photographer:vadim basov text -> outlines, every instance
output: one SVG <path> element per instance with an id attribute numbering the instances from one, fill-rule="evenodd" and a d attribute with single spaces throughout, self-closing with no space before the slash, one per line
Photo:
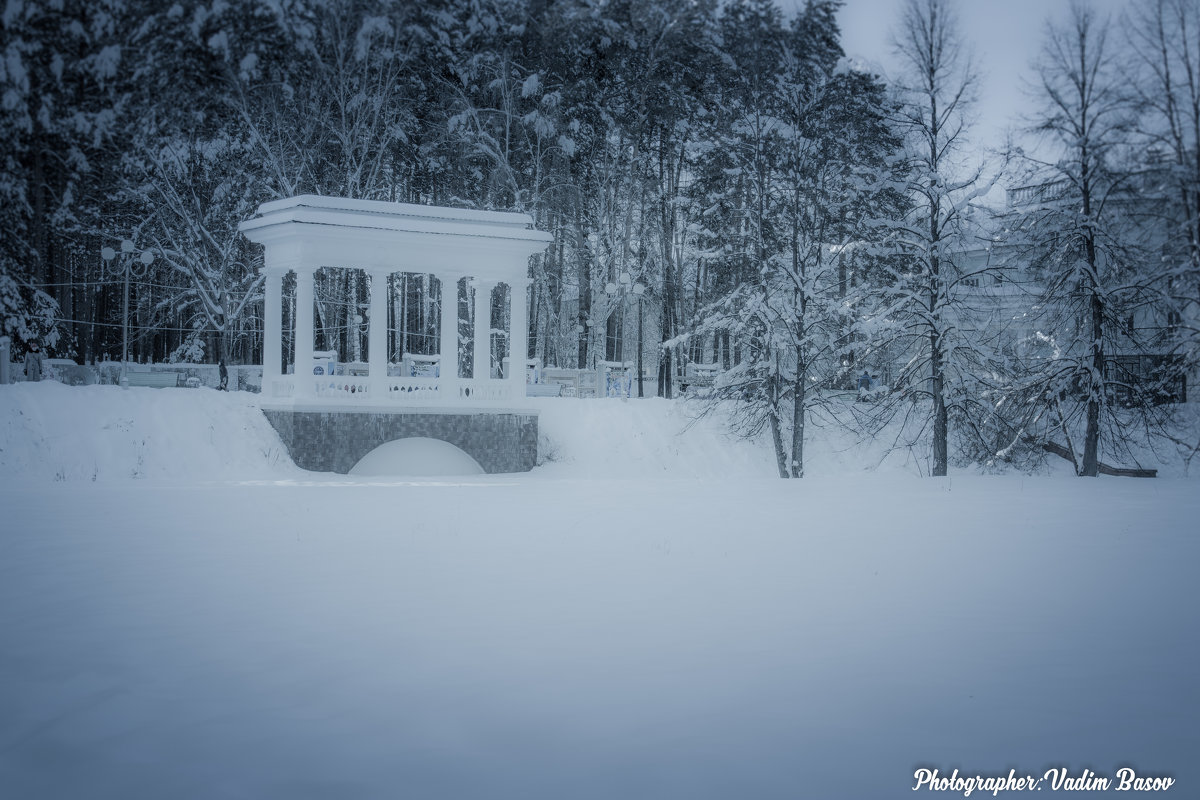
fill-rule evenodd
<path id="1" fill-rule="evenodd" d="M 1030 791 L 1043 789 L 1085 791 L 1166 791 L 1174 785 L 1174 778 L 1162 776 L 1138 776 L 1133 768 L 1123 767 L 1117 770 L 1113 778 L 1105 777 L 1086 769 L 1079 775 L 1073 777 L 1065 767 L 1047 770 L 1040 779 L 1029 775 L 1017 775 L 1015 768 L 1006 775 L 960 775 L 958 768 L 947 776 L 940 775 L 938 769 L 920 768 L 914 772 L 915 785 L 912 790 L 947 791 L 960 793 L 967 797 L 976 792 L 990 792 L 994 797 L 1005 791 Z"/>

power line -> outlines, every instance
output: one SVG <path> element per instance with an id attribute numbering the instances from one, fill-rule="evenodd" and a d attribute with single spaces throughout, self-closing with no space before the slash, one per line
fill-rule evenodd
<path id="1" fill-rule="evenodd" d="M 220 332 L 211 327 L 191 328 L 153 325 L 147 326 L 140 326 L 131 324 L 130 328 L 137 331 L 194 333 L 195 332 Z M 124 327 L 122 323 L 112 323 L 62 318 L 52 318 L 54 323 L 67 323 L 120 329 Z M 386 330 L 390 333 L 401 334 L 407 333 L 410 338 L 436 338 L 439 334 L 414 331 L 405 332 L 397 328 L 390 327 Z M 356 327 L 349 325 L 338 325 L 334 326 L 314 326 L 314 331 L 344 331 Z M 238 334 L 251 333 L 264 333 L 264 328 L 248 328 L 238 327 L 229 329 L 225 332 Z M 290 336 L 292 332 L 285 328 L 282 334 Z M 364 330 L 362 335 L 367 335 Z"/>
<path id="2" fill-rule="evenodd" d="M 97 287 L 119 287 L 123 285 L 123 279 L 109 281 L 57 282 L 33 284 L 34 288 L 63 287 L 80 287 L 84 288 Z M 131 280 L 129 285 L 134 286 L 167 289 L 178 291 L 185 291 L 197 289 L 193 286 L 177 286 L 141 281 Z"/>
<path id="3" fill-rule="evenodd" d="M 130 324 L 131 330 L 156 332 L 161 331 L 193 333 L 198 332 L 219 332 L 215 329 L 206 327 L 198 328 L 186 328 L 162 326 L 139 326 Z M 55 318 L 51 321 L 58 323 L 69 323 L 81 325 L 115 328 L 121 329 L 125 326 L 121 323 L 114 323 L 98 322 L 61 318 Z M 230 333 L 262 333 L 264 329 L 252 328 L 236 328 L 226 331 Z"/>

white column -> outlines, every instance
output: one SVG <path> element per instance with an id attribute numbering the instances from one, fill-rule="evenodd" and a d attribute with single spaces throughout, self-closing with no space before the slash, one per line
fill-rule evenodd
<path id="1" fill-rule="evenodd" d="M 384 396 L 387 374 L 387 322 L 388 274 L 381 272 L 373 272 L 370 276 L 370 293 L 368 343 L 368 369 L 375 398 Z"/>
<path id="2" fill-rule="evenodd" d="M 263 390 L 269 397 L 273 392 L 273 382 L 281 377 L 282 365 L 282 273 L 272 271 L 265 274 L 264 287 Z"/>
<path id="3" fill-rule="evenodd" d="M 491 296 L 495 283 L 476 279 L 474 283 L 475 287 L 475 324 L 474 347 L 474 376 L 476 380 L 488 379 L 491 375 L 491 350 L 490 346 L 491 324 Z"/>
<path id="4" fill-rule="evenodd" d="M 509 360 L 511 373 L 509 377 L 513 385 L 513 399 L 518 402 L 525 397 L 526 371 L 526 362 L 528 347 L 528 326 L 527 293 L 528 281 L 522 278 L 510 281 L 510 311 Z"/>
<path id="5" fill-rule="evenodd" d="M 460 276 L 453 274 L 438 274 L 441 285 L 442 307 L 440 326 L 440 377 L 453 381 L 459 379 L 459 352 L 458 348 L 459 332 L 459 316 L 458 293 Z M 452 387 L 456 393 L 458 389 Z"/>
<path id="6" fill-rule="evenodd" d="M 296 268 L 296 302 L 295 359 L 296 395 L 310 395 L 314 394 L 313 371 L 313 293 L 314 275 L 310 269 Z"/>

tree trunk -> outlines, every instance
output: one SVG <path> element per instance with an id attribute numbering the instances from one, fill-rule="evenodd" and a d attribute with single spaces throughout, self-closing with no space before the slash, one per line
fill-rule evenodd
<path id="1" fill-rule="evenodd" d="M 940 211 L 940 201 L 935 193 L 936 187 L 931 187 L 932 197 L 930 223 L 931 242 L 930 269 L 930 304 L 929 308 L 932 324 L 929 334 L 930 341 L 931 389 L 933 397 L 933 477 L 947 476 L 948 470 L 948 449 L 947 445 L 948 425 L 944 391 L 944 366 L 941 335 L 942 331 L 941 320 L 942 298 L 940 276 L 941 265 L 938 252 L 941 244 Z M 936 146 L 936 124 L 931 147 L 931 161 L 936 166 L 939 162 Z M 936 100 L 930 104 L 936 113 Z"/>
<path id="2" fill-rule="evenodd" d="M 796 346 L 797 367 L 794 385 L 791 474 L 792 478 L 804 478 L 804 444 L 805 432 L 807 367 L 803 346 Z"/>
<path id="3" fill-rule="evenodd" d="M 944 393 L 944 368 L 941 350 L 941 343 L 937 331 L 932 331 L 930 335 L 931 345 L 931 377 L 933 401 L 933 476 L 945 476 L 948 472 L 948 451 L 947 442 L 948 424 Z"/>
<path id="4" fill-rule="evenodd" d="M 578 305 L 577 328 L 578 344 L 577 367 L 584 370 L 588 367 L 590 332 L 588 324 L 591 310 L 591 293 L 590 289 L 591 275 L 591 260 L 587 248 L 587 235 L 584 230 L 580 219 L 579 234 L 581 242 L 580 252 L 584 254 L 579 263 L 578 288 Z"/>
<path id="5" fill-rule="evenodd" d="M 673 395 L 673 352 L 674 348 L 663 345 L 658 373 L 658 396 L 670 399 Z M 672 309 L 674 301 L 674 294 L 671 290 L 672 281 L 666 280 L 661 316 L 661 342 L 665 344 L 670 338 L 668 331 L 673 330 L 674 326 Z"/>
<path id="6" fill-rule="evenodd" d="M 1089 374 L 1082 476 L 1096 478 L 1099 474 L 1099 442 L 1102 406 L 1105 390 L 1103 332 L 1103 302 L 1100 292 L 1099 258 L 1093 232 L 1084 237 L 1085 252 L 1089 273 L 1086 278 L 1088 282 L 1090 322 L 1092 342 L 1092 353 Z M 1081 165 L 1082 209 L 1084 218 L 1090 222 L 1092 217 L 1091 188 L 1088 165 L 1088 151 L 1086 143 L 1081 148 Z"/>
<path id="7" fill-rule="evenodd" d="M 770 427 L 779 477 L 786 480 L 789 476 L 786 450 L 784 445 L 779 417 L 779 407 L 780 381 L 778 371 L 774 370 L 769 379 L 770 389 L 769 394 L 771 406 L 769 413 Z"/>
<path id="8" fill-rule="evenodd" d="M 349 361 L 357 363 L 363 361 L 362 352 L 361 327 L 356 321 L 359 307 L 359 289 L 358 270 L 352 269 L 347 271 L 347 285 L 346 298 L 349 305 L 347 309 L 347 322 Z"/>
<path id="9" fill-rule="evenodd" d="M 1097 477 L 1099 473 L 1099 445 L 1101 406 L 1104 390 L 1104 352 L 1102 336 L 1103 330 L 1103 305 L 1099 294 L 1093 289 L 1091 300 L 1091 325 L 1093 340 L 1090 376 L 1088 384 L 1089 392 L 1086 415 L 1086 425 L 1082 471 L 1082 477 Z"/>

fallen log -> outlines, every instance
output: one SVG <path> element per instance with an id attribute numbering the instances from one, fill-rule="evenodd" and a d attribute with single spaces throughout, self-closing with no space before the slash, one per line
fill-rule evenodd
<path id="1" fill-rule="evenodd" d="M 1121 477 L 1148 478 L 1153 478 L 1157 477 L 1157 469 L 1131 468 L 1120 468 L 1107 465 L 1102 462 L 1098 464 L 1098 471 L 1102 474 Z"/>
<path id="2" fill-rule="evenodd" d="M 1157 477 L 1157 469 L 1125 468 L 1113 467 L 1102 462 L 1098 464 L 1099 474 L 1121 477 L 1150 478 Z M 1076 463 L 1069 449 L 1055 442 L 1047 441 L 1041 443 L 1042 448 L 1047 452 L 1057 455 L 1073 463 Z"/>

